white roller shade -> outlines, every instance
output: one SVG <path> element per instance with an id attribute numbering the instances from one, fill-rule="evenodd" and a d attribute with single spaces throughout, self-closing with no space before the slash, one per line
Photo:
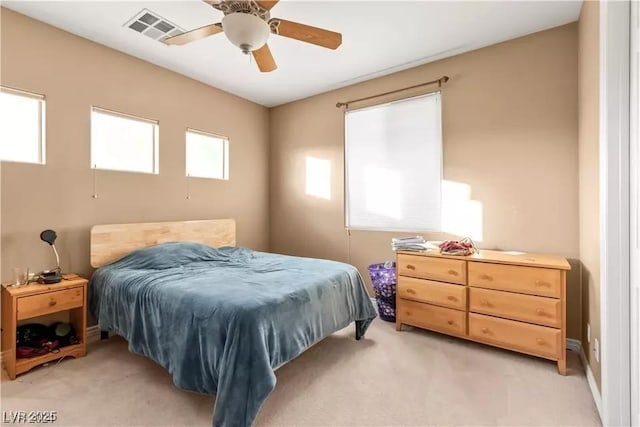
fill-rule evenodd
<path id="1" fill-rule="evenodd" d="M 347 111 L 345 115 L 346 207 L 346 224 L 347 228 L 399 231 L 438 231 L 441 227 L 442 132 L 441 127 L 441 93 L 437 92 L 430 94 L 362 109 Z"/>

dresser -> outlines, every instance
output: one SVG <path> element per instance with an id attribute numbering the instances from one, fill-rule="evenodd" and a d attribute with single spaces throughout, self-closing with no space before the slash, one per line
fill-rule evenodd
<path id="1" fill-rule="evenodd" d="M 494 346 L 556 361 L 559 373 L 566 376 L 566 272 L 571 269 L 565 258 L 550 255 L 493 251 L 481 251 L 469 256 L 454 256 L 441 254 L 437 250 L 418 252 L 397 252 L 397 288 L 396 329 L 400 331 L 403 324 L 422 328 Z"/>

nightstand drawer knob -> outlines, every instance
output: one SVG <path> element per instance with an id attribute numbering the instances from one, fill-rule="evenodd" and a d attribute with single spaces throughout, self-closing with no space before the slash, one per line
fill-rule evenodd
<path id="1" fill-rule="evenodd" d="M 486 274 L 482 274 L 480 277 L 480 279 L 485 280 L 492 280 L 492 277 Z"/>
<path id="2" fill-rule="evenodd" d="M 458 301 L 458 299 L 454 296 L 448 296 L 447 299 L 451 301 Z"/>
<path id="3" fill-rule="evenodd" d="M 449 325 L 454 325 L 454 321 L 452 320 L 448 320 L 447 323 Z"/>
<path id="4" fill-rule="evenodd" d="M 415 266 L 411 265 L 412 264 L 407 264 L 406 268 L 409 270 L 415 270 Z"/>
<path id="5" fill-rule="evenodd" d="M 49 306 L 55 306 L 57 303 L 57 301 L 55 300 L 50 300 L 49 302 Z"/>
<path id="6" fill-rule="evenodd" d="M 405 291 L 409 294 L 414 294 L 415 296 L 416 292 L 416 291 L 410 288 L 409 288 Z"/>
<path id="7" fill-rule="evenodd" d="M 458 276 L 458 272 L 454 270 L 450 269 L 449 271 L 448 269 L 448 274 L 456 276 Z"/>

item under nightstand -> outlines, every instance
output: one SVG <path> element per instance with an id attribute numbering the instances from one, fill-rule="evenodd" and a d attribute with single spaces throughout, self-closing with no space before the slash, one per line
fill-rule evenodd
<path id="1" fill-rule="evenodd" d="M 17 287 L 9 287 L 2 284 L 2 361 L 10 379 L 15 379 L 16 375 L 26 372 L 37 366 L 66 356 L 81 357 L 86 354 L 86 305 L 88 280 L 77 275 L 63 275 L 63 280 L 55 285 L 33 284 Z M 18 322 L 20 321 L 63 311 L 69 311 L 69 320 L 76 332 L 79 343 L 61 347 L 55 351 L 38 356 L 20 359 L 16 359 L 16 334 Z"/>

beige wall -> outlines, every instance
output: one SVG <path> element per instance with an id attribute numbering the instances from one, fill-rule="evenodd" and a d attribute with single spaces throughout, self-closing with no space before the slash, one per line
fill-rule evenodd
<path id="1" fill-rule="evenodd" d="M 584 1 L 578 25 L 579 41 L 579 66 L 578 70 L 579 92 L 579 211 L 580 257 L 582 264 L 583 323 L 582 344 L 598 387 L 600 387 L 600 364 L 596 362 L 593 350 L 595 338 L 600 339 L 600 288 L 599 284 L 600 268 L 599 167 L 599 9 L 599 1 Z M 586 325 L 591 325 L 591 342 L 587 343 Z"/>
<path id="2" fill-rule="evenodd" d="M 234 217 L 237 221 L 239 244 L 262 250 L 268 249 L 268 138 L 269 116 L 266 108 L 58 29 L 3 8 L 1 13 L 2 69 L 1 84 L 46 95 L 47 133 L 47 165 L 2 164 L 2 279 L 11 279 L 13 267 L 29 268 L 34 271 L 52 267 L 55 261 L 49 247 L 38 239 L 40 230 L 54 228 L 59 236 L 58 246 L 63 270 L 87 274 L 91 271 L 89 264 L 89 230 L 94 224 Z M 160 175 L 151 175 L 90 170 L 90 109 L 93 105 L 160 120 Z M 213 180 L 193 179 L 191 183 L 191 200 L 186 199 L 187 182 L 184 176 L 184 131 L 187 126 L 226 135 L 230 138 L 230 178 L 228 182 Z M 99 198 L 92 199 L 94 175 Z"/>
<path id="3" fill-rule="evenodd" d="M 483 211 L 481 247 L 554 253 L 571 258 L 573 267 L 568 280 L 568 336 L 581 338 L 581 291 L 577 259 L 579 252 L 578 235 L 577 28 L 574 23 L 471 52 L 271 109 L 270 239 L 272 251 L 293 254 L 350 261 L 366 274 L 366 265 L 394 257 L 389 248 L 391 233 L 353 231 L 348 255 L 348 237 L 343 225 L 343 112 L 335 107 L 336 102 L 357 98 L 434 79 L 446 74 L 451 77 L 443 93 L 444 179 L 471 185 L 471 199 L 481 202 Z M 331 160 L 331 201 L 305 195 L 305 159 L 307 155 Z M 440 235 L 427 235 L 431 240 L 444 237 Z"/>

